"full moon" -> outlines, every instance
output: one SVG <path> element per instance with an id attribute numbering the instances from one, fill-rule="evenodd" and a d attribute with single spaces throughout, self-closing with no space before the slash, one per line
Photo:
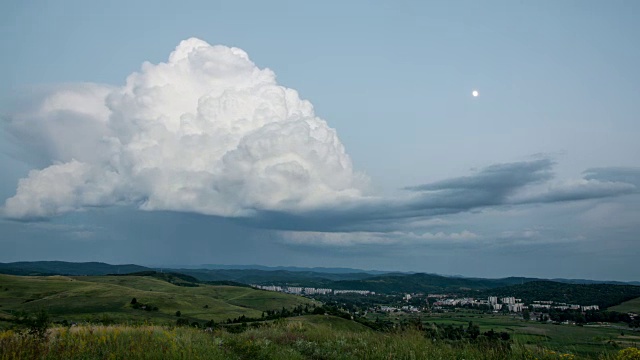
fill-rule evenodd
<path id="1" fill-rule="evenodd" d="M 472 96 L 474 97 L 478 97 L 479 96 L 479 92 L 477 90 L 473 90 L 472 92 Z"/>

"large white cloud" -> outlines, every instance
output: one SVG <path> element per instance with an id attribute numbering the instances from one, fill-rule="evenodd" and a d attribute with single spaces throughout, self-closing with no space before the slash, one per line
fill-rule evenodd
<path id="1" fill-rule="evenodd" d="M 124 86 L 118 88 L 93 84 L 67 85 L 49 93 L 33 106 L 10 117 L 7 129 L 21 143 L 32 144 L 29 151 L 37 164 L 46 163 L 44 168 L 30 172 L 27 178 L 20 180 L 15 196 L 6 200 L 4 215 L 13 218 L 32 218 L 47 217 L 89 206 L 102 206 L 120 203 L 135 204 L 146 210 L 178 210 L 225 216 L 243 216 L 258 210 L 297 211 L 360 198 L 367 185 L 367 177 L 354 171 L 350 159 L 335 132 L 325 121 L 315 116 L 312 104 L 301 99 L 295 90 L 279 86 L 271 69 L 259 69 L 242 49 L 211 45 L 193 38 L 181 42 L 165 63 L 156 64 L 144 63 L 140 72 L 129 75 Z"/>

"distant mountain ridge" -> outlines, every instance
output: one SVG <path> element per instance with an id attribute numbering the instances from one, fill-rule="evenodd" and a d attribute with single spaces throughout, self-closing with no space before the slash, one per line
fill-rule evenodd
<path id="1" fill-rule="evenodd" d="M 164 269 L 162 270 L 178 272 L 192 276 L 202 281 L 233 281 L 248 284 L 275 285 L 305 286 L 318 287 L 328 287 L 337 281 L 346 280 L 360 280 L 376 276 L 371 274 L 363 273 L 322 273 L 310 271 L 264 270 L 248 269 Z"/>
<path id="2" fill-rule="evenodd" d="M 415 272 L 380 271 L 382 270 L 367 270 L 351 268 L 337 267 L 307 267 L 285 266 L 244 265 L 235 265 L 213 264 L 204 264 L 200 265 L 196 265 L 160 266 L 160 268 L 174 269 L 178 268 L 185 269 L 195 269 L 199 270 L 203 269 L 212 270 L 253 270 L 274 271 L 307 272 L 325 273 L 334 274 L 363 273 L 378 275 L 392 273 L 399 273 L 410 274 Z"/>
<path id="3" fill-rule="evenodd" d="M 71 275 L 75 276 L 92 275 L 122 274 L 145 271 L 154 270 L 143 266 L 133 264 L 115 265 L 99 262 L 79 262 L 81 263 L 58 261 L 36 261 L 32 262 L 22 262 L 0 263 L 0 273 L 13 275 L 34 276 L 59 275 Z"/>
<path id="4" fill-rule="evenodd" d="M 573 284 L 604 284 L 627 285 L 636 285 L 640 286 L 640 281 L 629 281 L 603 280 L 556 278 L 549 279 L 543 278 L 516 277 L 496 278 L 480 278 L 461 275 L 450 275 L 435 273 L 428 273 L 412 271 L 372 270 L 367 270 L 354 268 L 336 267 L 308 267 L 286 266 L 269 266 L 252 264 L 248 265 L 205 264 L 200 265 L 190 265 L 156 266 L 153 268 L 161 268 L 174 270 L 179 269 L 200 270 L 204 269 L 211 270 L 252 270 L 275 271 L 302 272 L 324 273 L 335 274 L 347 274 L 352 273 L 378 275 L 389 275 L 391 274 L 398 275 L 424 274 L 452 278 L 475 279 L 490 280 L 513 279 L 521 279 L 530 281 L 537 280 L 545 280 Z"/>
<path id="5" fill-rule="evenodd" d="M 623 285 L 631 285 L 640 286 L 640 281 L 630 281 L 626 282 L 620 281 L 615 281 L 611 280 L 607 281 L 592 280 L 584 279 L 573 279 L 556 278 L 552 279 L 547 279 L 551 281 L 572 284 L 600 284 Z"/>
<path id="6" fill-rule="evenodd" d="M 259 265 L 228 265 L 210 264 L 181 267 L 150 267 L 133 264 L 114 265 L 101 262 L 23 261 L 22 262 L 0 263 L 0 273 L 16 275 L 95 275 L 122 274 L 157 270 L 180 273 L 194 277 L 201 281 L 230 281 L 247 284 L 283 284 L 320 287 L 329 287 L 337 289 L 359 289 L 383 292 L 393 289 L 397 291 L 437 291 L 467 289 L 480 290 L 544 280 L 569 284 L 589 284 L 640 285 L 640 281 L 623 282 L 619 281 L 604 281 L 581 279 L 549 279 L 518 277 L 509 277 L 498 279 L 493 279 L 408 272 L 397 272 L 334 267 L 296 267 L 282 266 L 274 267 Z"/>

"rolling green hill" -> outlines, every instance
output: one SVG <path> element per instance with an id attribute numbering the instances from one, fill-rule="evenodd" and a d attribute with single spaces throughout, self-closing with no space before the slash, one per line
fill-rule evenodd
<path id="1" fill-rule="evenodd" d="M 145 283 L 155 280 L 167 285 L 208 289 L 215 287 L 231 288 L 253 284 L 294 286 L 339 289 L 366 290 L 384 294 L 413 293 L 453 293 L 481 298 L 490 295 L 519 297 L 528 302 L 535 300 L 547 300 L 584 305 L 598 304 L 601 308 L 611 307 L 640 296 L 640 286 L 615 284 L 582 283 L 585 281 L 544 281 L 533 278 L 513 277 L 494 279 L 452 277 L 420 273 L 411 274 L 401 273 L 391 273 L 380 275 L 353 272 L 345 273 L 323 273 L 311 271 L 303 271 L 247 269 L 166 269 L 161 272 L 137 265 L 112 265 L 94 262 L 82 263 L 72 263 L 56 261 L 35 262 L 0 263 L 0 273 L 41 275 L 103 275 L 110 274 L 112 278 L 128 273 L 125 283 L 137 283 L 130 280 L 133 275 L 143 278 Z M 158 314 L 152 314 L 157 317 L 162 313 L 170 316 L 169 309 L 179 310 L 179 305 L 167 300 L 163 294 L 153 294 L 157 300 L 144 300 L 161 309 Z M 147 292 L 139 296 L 148 297 L 152 286 L 145 285 L 134 290 Z M 182 289 L 176 291 L 185 291 L 184 296 L 194 296 L 203 290 L 188 290 Z M 120 280 L 110 279 L 99 281 L 109 285 Z M 232 318 L 242 314 L 238 311 L 227 311 Z M 208 316 L 209 312 L 203 313 L 193 310 L 194 316 Z M 89 278 L 73 278 L 73 280 L 87 282 Z M 256 313 L 243 313 L 246 317 Z M 163 308 L 154 302 L 165 304 Z M 129 288 L 127 296 L 133 291 Z M 203 306 L 208 304 L 197 302 Z"/>
<path id="2" fill-rule="evenodd" d="M 312 305 L 313 301 L 302 297 L 235 286 L 216 286 L 201 284 L 196 287 L 178 286 L 167 281 L 150 276 L 93 276 L 79 277 L 63 276 L 35 277 L 0 275 L 0 317 L 6 318 L 16 311 L 34 311 L 45 308 L 56 320 L 80 321 L 100 319 L 120 322 L 125 321 L 150 321 L 156 323 L 175 323 L 177 310 L 181 312 L 183 318 L 205 321 L 211 320 L 222 321 L 242 316 L 253 317 L 260 317 L 263 311 L 289 308 L 299 305 Z M 134 297 L 139 303 L 152 308 L 157 306 L 158 311 L 148 311 L 133 308 L 130 304 Z"/>
<path id="3" fill-rule="evenodd" d="M 201 281 L 215 281 L 228 280 L 248 284 L 300 286 L 322 288 L 368 290 L 380 293 L 429 292 L 470 290 L 479 290 L 499 287 L 538 280 L 533 278 L 511 277 L 499 279 L 491 279 L 452 277 L 421 273 L 408 274 L 404 273 L 390 273 L 382 275 L 377 275 L 366 273 L 322 273 L 310 271 L 265 270 L 247 269 L 175 269 L 174 271 L 192 276 Z"/>
<path id="4" fill-rule="evenodd" d="M 629 312 L 640 313 L 640 297 L 638 297 L 624 302 L 618 305 L 609 308 L 609 310 L 621 312 Z"/>

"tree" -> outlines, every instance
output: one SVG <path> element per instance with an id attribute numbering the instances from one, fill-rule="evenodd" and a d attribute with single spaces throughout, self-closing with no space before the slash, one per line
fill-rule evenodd
<path id="1" fill-rule="evenodd" d="M 531 317 L 530 314 L 529 310 L 524 310 L 523 313 L 523 319 L 526 320 L 530 320 Z"/>
<path id="2" fill-rule="evenodd" d="M 213 320 L 209 320 L 209 321 L 205 323 L 205 327 L 209 328 L 213 328 L 217 327 L 217 325 L 215 321 Z"/>
<path id="3" fill-rule="evenodd" d="M 176 311 L 175 315 L 176 317 L 180 317 L 181 315 L 181 311 Z"/>
<path id="4" fill-rule="evenodd" d="M 470 338 L 474 340 L 480 335 L 480 329 L 478 325 L 474 325 L 473 322 L 470 321 L 468 324 L 467 333 Z"/>
<path id="5" fill-rule="evenodd" d="M 16 314 L 16 323 L 26 326 L 29 334 L 41 339 L 45 339 L 47 330 L 51 322 L 48 313 L 43 309 L 41 309 L 33 315 L 26 312 L 20 312 Z"/>
<path id="6" fill-rule="evenodd" d="M 137 304 L 137 300 L 134 296 L 131 301 L 130 304 L 133 305 Z"/>

